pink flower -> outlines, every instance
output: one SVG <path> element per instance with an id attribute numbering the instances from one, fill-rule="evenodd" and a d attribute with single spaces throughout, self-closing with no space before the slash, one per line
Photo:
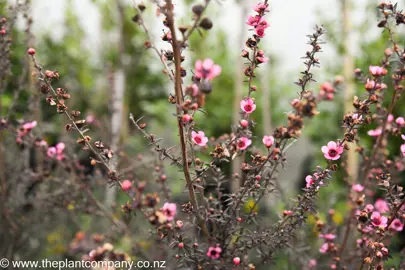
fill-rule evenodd
<path id="1" fill-rule="evenodd" d="M 244 150 L 249 146 L 251 145 L 252 141 L 246 137 L 242 137 L 237 140 L 237 148 L 240 150 Z"/>
<path id="2" fill-rule="evenodd" d="M 324 154 L 324 157 L 327 159 L 332 160 L 336 160 L 340 158 L 340 156 L 343 152 L 343 147 L 336 144 L 336 142 L 331 141 L 326 145 L 328 146 L 323 146 L 321 149 Z"/>
<path id="3" fill-rule="evenodd" d="M 95 122 L 96 119 L 95 119 L 94 115 L 91 114 L 87 116 L 86 119 L 86 123 L 91 124 L 94 122 Z"/>
<path id="4" fill-rule="evenodd" d="M 367 79 L 365 86 L 366 89 L 369 90 L 379 90 L 386 89 L 387 87 L 387 85 L 383 83 L 379 83 L 373 80 Z"/>
<path id="5" fill-rule="evenodd" d="M 374 211 L 376 212 L 373 212 L 370 218 L 372 225 L 376 227 L 385 227 L 387 225 L 387 221 L 388 221 L 387 217 L 383 216 L 378 212 Z"/>
<path id="6" fill-rule="evenodd" d="M 267 57 L 262 57 L 258 56 L 257 58 L 256 56 L 256 60 L 260 63 L 264 63 L 268 62 L 269 58 Z"/>
<path id="7" fill-rule="evenodd" d="M 402 117 L 398 117 L 395 121 L 398 126 L 400 127 L 404 127 L 405 123 L 405 119 Z"/>
<path id="8" fill-rule="evenodd" d="M 352 190 L 356 192 L 362 192 L 364 190 L 364 186 L 363 186 L 359 184 L 356 184 L 352 186 Z"/>
<path id="9" fill-rule="evenodd" d="M 392 123 L 394 120 L 394 116 L 391 114 L 389 114 L 387 118 L 387 123 Z"/>
<path id="10" fill-rule="evenodd" d="M 161 210 L 166 217 L 168 221 L 172 221 L 174 218 L 176 214 L 177 207 L 175 203 L 170 203 L 166 202 L 161 209 Z"/>
<path id="11" fill-rule="evenodd" d="M 267 27 L 263 27 L 259 26 L 255 28 L 256 35 L 261 38 L 264 37 L 265 33 L 265 31 Z"/>
<path id="12" fill-rule="evenodd" d="M 319 250 L 320 253 L 326 253 L 327 252 L 329 248 L 329 244 L 327 243 L 323 243 L 325 244 L 322 244 L 321 248 Z"/>
<path id="13" fill-rule="evenodd" d="M 29 133 L 33 128 L 37 126 L 37 121 L 32 121 L 34 122 L 27 122 L 21 125 L 17 132 L 17 137 L 20 139 Z"/>
<path id="14" fill-rule="evenodd" d="M 369 69 L 370 74 L 372 74 L 374 76 L 382 76 L 387 74 L 387 70 L 382 67 L 376 66 L 370 66 Z"/>
<path id="15" fill-rule="evenodd" d="M 266 12 L 268 12 L 269 11 L 268 6 L 268 4 L 264 3 L 260 3 L 258 4 L 254 7 L 254 10 L 259 13 Z"/>
<path id="16" fill-rule="evenodd" d="M 402 144 L 400 147 L 400 149 L 403 155 L 405 156 L 405 144 Z"/>
<path id="17" fill-rule="evenodd" d="M 320 85 L 321 89 L 328 93 L 334 93 L 335 91 L 331 83 L 327 82 L 322 83 L 321 86 Z"/>
<path id="18" fill-rule="evenodd" d="M 32 121 L 34 122 L 28 122 L 22 125 L 22 128 L 28 132 L 33 129 L 33 128 L 37 126 L 37 121 Z"/>
<path id="19" fill-rule="evenodd" d="M 262 17 L 258 15 L 254 16 L 255 17 L 251 16 L 248 16 L 248 19 L 247 24 L 254 27 L 258 26 L 260 21 L 262 20 Z"/>
<path id="20" fill-rule="evenodd" d="M 63 150 L 65 149 L 65 144 L 61 142 L 61 143 L 56 144 L 56 146 L 54 147 L 49 147 L 47 151 L 47 156 L 51 158 L 56 158 L 58 160 L 63 160 L 64 158 Z"/>
<path id="21" fill-rule="evenodd" d="M 308 177 L 307 175 L 305 179 L 306 181 L 306 188 L 308 188 L 315 183 L 315 180 L 314 180 L 312 175 L 308 175 Z"/>
<path id="22" fill-rule="evenodd" d="M 381 199 L 377 199 L 374 205 L 375 209 L 379 212 L 381 213 L 385 213 L 389 211 L 390 209 L 388 204 L 385 200 Z"/>
<path id="23" fill-rule="evenodd" d="M 241 261 L 242 260 L 238 257 L 234 257 L 233 259 L 233 263 L 236 265 L 239 265 Z"/>
<path id="24" fill-rule="evenodd" d="M 219 258 L 222 251 L 222 249 L 218 246 L 214 247 L 209 247 L 208 251 L 207 252 L 207 256 L 213 259 L 217 259 Z"/>
<path id="25" fill-rule="evenodd" d="M 335 239 L 336 239 L 336 235 L 334 234 L 321 234 L 320 233 L 319 238 L 323 238 L 327 240 L 331 241 Z"/>
<path id="26" fill-rule="evenodd" d="M 274 143 L 274 137 L 272 136 L 264 136 L 262 140 L 263 144 L 268 148 L 270 148 Z"/>
<path id="27" fill-rule="evenodd" d="M 314 259 L 312 259 L 308 261 L 308 266 L 307 264 L 308 268 L 310 268 L 311 269 L 316 267 L 317 265 L 317 261 Z"/>
<path id="28" fill-rule="evenodd" d="M 47 156 L 51 158 L 53 158 L 56 154 L 56 148 L 54 147 L 49 147 L 47 151 Z"/>
<path id="29" fill-rule="evenodd" d="M 390 228 L 394 229 L 395 231 L 399 231 L 398 232 L 403 230 L 404 224 L 402 223 L 400 219 L 396 218 L 397 219 L 394 219 L 390 226 Z"/>
<path id="30" fill-rule="evenodd" d="M 246 101 L 245 99 L 240 102 L 240 106 L 243 111 L 248 114 L 252 113 L 254 110 L 255 112 L 256 106 L 253 100 L 254 99 L 249 98 Z"/>
<path id="31" fill-rule="evenodd" d="M 206 79 L 211 80 L 218 76 L 221 72 L 221 68 L 219 65 L 215 65 L 212 59 L 207 58 L 202 62 L 201 60 L 197 60 L 195 64 L 195 77 L 199 79 Z"/>
<path id="32" fill-rule="evenodd" d="M 121 184 L 121 186 L 124 192 L 125 191 L 129 191 L 131 188 L 132 187 L 132 183 L 128 180 L 124 180 Z"/>
<path id="33" fill-rule="evenodd" d="M 201 146 L 205 146 L 207 144 L 208 140 L 208 139 L 203 131 L 199 131 L 198 133 L 194 131 L 191 132 L 193 142 L 198 145 Z"/>
<path id="34" fill-rule="evenodd" d="M 366 133 L 370 136 L 377 137 L 381 135 L 382 131 L 382 130 L 379 126 L 377 129 L 373 130 L 370 130 Z"/>

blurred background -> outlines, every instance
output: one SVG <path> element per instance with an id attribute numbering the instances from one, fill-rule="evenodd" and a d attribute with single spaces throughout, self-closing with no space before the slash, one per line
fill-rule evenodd
<path id="1" fill-rule="evenodd" d="M 148 124 L 148 131 L 163 137 L 164 146 L 177 145 L 177 136 L 174 127 L 173 106 L 166 100 L 172 91 L 171 83 L 163 73 L 161 63 L 152 50 L 145 50 L 144 43 L 147 37 L 140 27 L 130 20 L 135 13 L 134 1 L 100 0 L 32 0 L 29 9 L 24 12 L 33 19 L 31 25 L 20 15 L 17 20 L 17 26 L 13 31 L 13 42 L 11 58 L 13 75 L 21 72 L 21 56 L 25 54 L 27 43 L 36 49 L 36 56 L 45 68 L 58 70 L 62 79 L 57 83 L 70 90 L 72 98 L 69 102 L 82 111 L 91 127 L 92 136 L 104 137 L 124 156 L 136 156 L 148 149 L 148 145 L 129 123 L 128 116 L 130 112 L 137 118 L 143 117 Z M 306 35 L 312 33 L 315 25 L 324 25 L 327 30 L 323 52 L 319 56 L 322 68 L 315 72 L 317 82 L 311 85 L 311 90 L 318 91 L 323 82 L 333 83 L 338 76 L 343 76 L 345 86 L 337 91 L 333 102 L 322 103 L 317 110 L 321 113 L 307 124 L 302 136 L 289 150 L 286 171 L 280 173 L 280 183 L 284 192 L 294 196 L 305 184 L 305 176 L 319 164 L 325 164 L 319 147 L 330 141 L 342 137 L 341 120 L 344 112 L 350 110 L 352 98 L 348 99 L 344 96 L 362 93 L 363 86 L 354 82 L 351 76 L 355 67 L 366 71 L 369 65 L 378 65 L 387 45 L 376 25 L 377 17 L 376 6 L 381 1 L 369 0 L 275 0 L 270 2 L 271 13 L 267 16 L 271 26 L 260 47 L 270 59 L 269 64 L 261 66 L 258 78 L 254 82 L 257 86 L 258 109 L 252 117 L 258 124 L 253 133 L 257 138 L 272 133 L 273 128 L 286 123 L 286 112 L 290 110 L 289 102 L 297 96 L 298 89 L 293 83 L 304 69 L 301 58 L 308 48 Z M 184 66 L 190 73 L 195 60 L 209 57 L 222 66 L 222 75 L 215 80 L 212 94 L 208 96 L 205 108 L 207 115 L 196 116 L 197 126 L 209 136 L 217 137 L 230 132 L 239 112 L 239 102 L 245 94 L 245 87 L 239 88 L 242 79 L 243 59 L 238 56 L 249 33 L 245 21 L 256 1 L 246 0 L 212 1 L 206 15 L 212 19 L 214 26 L 210 32 L 194 33 Z M 57 258 L 66 254 L 68 244 L 77 231 L 67 225 L 55 223 L 47 230 L 30 237 L 27 259 L 44 256 Z M 32 120 L 40 118 L 45 123 L 39 127 L 49 144 L 73 141 L 68 135 L 59 136 L 65 124 L 63 118 L 54 114 L 44 102 L 27 114 L 26 105 L 22 102 L 17 105 L 16 119 Z M 320 197 L 320 208 L 325 213 L 332 208 L 336 210 L 336 224 L 342 224 L 346 206 L 341 199 L 347 195 L 342 175 L 337 177 Z M 145 21 L 158 48 L 165 49 L 167 45 L 161 41 L 162 31 L 161 18 L 157 18 L 155 7 L 146 0 Z M 168 164 L 165 168 L 175 199 L 181 203 L 185 197 L 184 186 L 177 170 Z M 175 0 L 178 24 L 191 24 L 191 5 L 199 1 Z M 265 211 L 270 219 L 276 218 L 286 206 L 278 201 L 278 196 L 273 196 L 257 211 Z M 125 200 L 111 190 L 98 191 L 98 196 L 106 199 L 108 203 L 123 204 Z M 11 104 L 14 88 L 11 84 L 2 97 L 4 112 Z M 310 237 L 316 246 L 317 238 L 312 227 L 315 219 L 310 219 L 312 223 L 303 237 Z M 94 232 L 94 228 L 84 216 L 78 221 L 86 224 L 81 230 Z M 0 11 L 7 16 L 7 5 L 15 1 L 3 1 L 0 5 Z M 405 116 L 405 109 L 398 105 L 394 117 Z M 362 129 L 362 142 L 367 145 L 373 142 Z M 144 179 L 131 178 L 131 173 L 126 176 L 131 180 L 148 182 L 148 173 L 144 172 Z M 353 174 L 359 169 L 356 157 L 352 156 Z M 282 254 L 279 264 L 291 259 L 292 254 Z M 397 251 L 402 250 L 402 241 L 396 238 L 394 245 Z M 254 143 L 255 149 L 265 151 L 258 138 Z M 128 243 L 121 239 L 117 245 L 128 249 Z M 22 95 L 28 99 L 30 90 L 28 85 Z M 117 215 L 121 215 L 119 207 L 112 206 Z M 308 257 L 317 257 L 316 248 L 313 253 L 309 252 Z M 392 151 L 399 151 L 400 140 Z M 393 263 L 399 260 L 399 256 L 394 255 Z M 404 7 L 405 1 L 397 1 Z M 75 211 L 72 205 L 67 211 Z M 208 150 L 201 154 L 208 156 Z"/>

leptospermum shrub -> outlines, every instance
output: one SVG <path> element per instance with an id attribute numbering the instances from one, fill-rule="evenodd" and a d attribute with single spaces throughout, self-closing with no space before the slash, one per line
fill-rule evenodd
<path id="1" fill-rule="evenodd" d="M 205 13 L 210 1 L 192 6 L 193 22 L 190 26 L 179 26 L 175 21 L 176 9 L 171 0 L 154 1 L 164 30 L 161 40 L 170 45 L 170 49 L 162 50 L 150 40 L 145 40 L 145 47 L 156 54 L 173 86 L 169 99 L 177 120 L 178 144 L 175 148 L 163 148 L 164 142 L 137 116 L 130 115 L 130 120 L 161 160 L 181 171 L 188 199 L 178 202 L 172 199 L 164 169 L 164 163 L 153 164 L 154 174 L 150 175 L 159 185 L 149 185 L 126 178 L 126 173 L 115 169 L 110 162 L 116 158 L 113 150 L 100 140 L 92 138 L 87 124 L 80 112 L 69 106 L 69 91 L 58 86 L 59 72 L 40 66 L 34 47 L 27 50 L 35 69 L 34 76 L 43 98 L 66 122 L 66 132 L 74 133 L 78 138 L 76 143 L 91 156 L 91 165 L 97 168 L 96 173 L 87 173 L 76 157 L 73 144 L 66 142 L 59 142 L 53 146 L 39 136 L 38 128 L 42 123 L 35 121 L 15 123 L 6 119 L 1 120 L 2 135 L 12 139 L 19 146 L 43 155 L 32 164 L 17 165 L 9 161 L 2 174 L 2 214 L 11 235 L 18 232 L 22 223 L 17 196 L 18 182 L 23 177 L 25 182 L 46 186 L 40 199 L 51 201 L 52 208 L 66 206 L 66 201 L 74 200 L 78 209 L 87 214 L 98 213 L 111 220 L 112 225 L 102 234 L 97 234 L 90 238 L 83 233 L 77 233 L 69 248 L 70 255 L 87 260 L 127 260 L 131 259 L 166 260 L 169 269 L 269 269 L 282 252 L 292 250 L 297 259 L 288 263 L 296 265 L 298 269 L 382 269 L 391 256 L 389 241 L 403 230 L 405 215 L 405 198 L 399 175 L 404 169 L 405 143 L 398 149 L 388 152 L 387 147 L 393 137 L 405 138 L 401 132 L 405 125 L 404 117 L 391 115 L 404 89 L 405 55 L 403 47 L 397 43 L 394 29 L 405 25 L 405 14 L 390 3 L 381 3 L 378 7 L 380 18 L 378 26 L 389 34 L 388 47 L 381 55 L 381 63 L 370 63 L 369 70 L 354 70 L 355 77 L 364 84 L 364 92 L 359 96 L 353 97 L 353 109 L 342 118 L 341 136 L 332 141 L 325 141 L 318 154 L 324 156 L 324 162 L 313 168 L 313 172 L 302 180 L 305 186 L 296 198 L 285 198 L 285 209 L 273 225 L 257 211 L 257 206 L 265 197 L 277 192 L 278 170 L 289 168 L 285 152 L 292 141 L 300 137 L 304 124 L 309 125 L 312 118 L 317 116 L 319 102 L 333 102 L 336 91 L 345 85 L 342 80 L 322 83 L 318 92 L 309 89 L 317 88 L 312 70 L 320 65 L 319 54 L 322 49 L 324 29 L 318 26 L 308 38 L 309 49 L 303 57 L 305 68 L 296 82 L 298 93 L 288 109 L 286 124 L 261 138 L 255 135 L 255 123 L 252 118 L 256 111 L 256 91 L 261 91 L 254 84 L 258 67 L 269 60 L 260 46 L 261 40 L 265 38 L 270 8 L 267 0 L 255 5 L 246 21 L 249 26 L 249 35 L 241 54 L 246 66 L 242 71 L 246 80 L 239 82 L 246 87 L 245 97 L 240 101 L 240 123 L 230 128 L 230 134 L 211 141 L 194 119 L 196 114 L 202 114 L 207 97 L 212 90 L 212 84 L 221 74 L 221 67 L 208 58 L 196 61 L 191 73 L 182 66 L 191 34 L 212 29 L 213 23 Z M 341 226 L 332 222 L 335 211 L 329 210 L 326 221 L 317 218 L 316 227 L 320 242 L 299 243 L 307 248 L 295 248 L 294 238 L 306 225 L 308 216 L 317 214 L 317 197 L 331 181 L 337 181 L 334 176 L 337 171 L 346 172 L 342 162 L 350 148 L 354 148 L 362 159 L 358 178 L 346 177 L 348 210 Z M 127 203 L 121 206 L 124 213 L 122 220 L 112 215 L 109 208 L 102 205 L 93 192 L 95 178 L 100 179 L 106 184 L 117 186 L 128 198 Z M 149 248 L 132 239 L 129 250 L 122 252 L 109 243 L 125 235 L 134 235 L 133 225 L 128 218 L 132 215 L 142 216 L 149 224 Z M 237 156 L 242 156 L 243 162 L 237 175 L 226 175 L 222 169 Z M 140 3 L 132 20 L 149 34 L 143 18 L 146 6 Z M 368 129 L 368 135 L 375 137 L 372 147 L 364 147 L 358 135 L 359 129 Z M 226 183 L 243 180 L 239 190 L 230 194 L 223 192 Z M 7 39 L 7 27 L 3 26 L 1 36 L 2 43 Z M 265 151 L 252 150 L 252 146 L 260 144 Z M 383 196 L 377 199 L 372 194 L 381 189 Z M 3 145 L 6 155 L 13 145 Z M 205 192 L 208 186 L 215 186 L 214 192 Z M 58 196 L 64 198 L 60 205 L 56 204 Z M 210 159 L 203 158 L 202 152 L 209 153 Z M 378 124 L 375 130 L 368 127 L 372 124 Z M 389 88 L 386 84 L 390 79 L 393 85 Z M 141 163 L 142 156 L 133 163 Z M 45 201 L 42 206 L 51 207 Z"/>

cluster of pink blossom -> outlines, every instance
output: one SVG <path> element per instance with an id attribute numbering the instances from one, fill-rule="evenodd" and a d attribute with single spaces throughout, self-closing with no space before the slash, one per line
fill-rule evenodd
<path id="1" fill-rule="evenodd" d="M 254 8 L 254 10 L 258 13 L 254 16 L 249 16 L 248 19 L 247 24 L 254 27 L 255 32 L 257 36 L 261 38 L 265 36 L 265 30 L 269 27 L 269 23 L 263 18 L 264 13 L 269 11 L 268 8 L 268 4 L 266 3 L 258 3 Z"/>
<path id="2" fill-rule="evenodd" d="M 405 127 L 405 121 L 404 117 L 397 117 L 396 120 L 394 116 L 395 115 L 389 114 L 387 118 L 386 125 L 386 130 L 391 130 L 395 128 L 398 130 L 399 130 L 404 127 Z M 366 133 L 370 136 L 375 137 L 381 136 L 383 128 L 381 126 L 374 129 L 370 130 Z M 394 121 L 395 119 L 395 124 L 394 125 Z"/>
<path id="3" fill-rule="evenodd" d="M 47 151 L 47 156 L 50 158 L 54 158 L 60 161 L 64 159 L 64 155 L 63 152 L 65 148 L 65 144 L 61 142 L 59 143 L 58 143 L 53 147 L 49 147 Z"/>
<path id="4" fill-rule="evenodd" d="M 335 89 L 331 83 L 327 82 L 321 84 L 319 94 L 319 98 L 322 99 L 330 101 L 334 99 Z"/>

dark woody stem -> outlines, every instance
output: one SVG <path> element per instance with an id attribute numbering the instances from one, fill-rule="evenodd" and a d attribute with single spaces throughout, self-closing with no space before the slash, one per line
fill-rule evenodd
<path id="1" fill-rule="evenodd" d="M 189 197 L 197 217 L 198 223 L 199 226 L 208 239 L 212 238 L 211 237 L 206 225 L 199 212 L 199 207 L 198 203 L 191 179 L 188 160 L 186 139 L 182 121 L 180 116 L 181 114 L 181 106 L 183 102 L 182 84 L 181 71 L 181 43 L 177 40 L 176 33 L 176 29 L 174 23 L 173 9 L 173 5 L 171 0 L 166 0 L 167 13 L 166 13 L 168 25 L 171 32 L 172 40 L 172 45 L 174 57 L 175 71 L 175 85 L 176 109 L 177 118 L 181 149 L 183 166 L 183 170 L 189 193 Z"/>

